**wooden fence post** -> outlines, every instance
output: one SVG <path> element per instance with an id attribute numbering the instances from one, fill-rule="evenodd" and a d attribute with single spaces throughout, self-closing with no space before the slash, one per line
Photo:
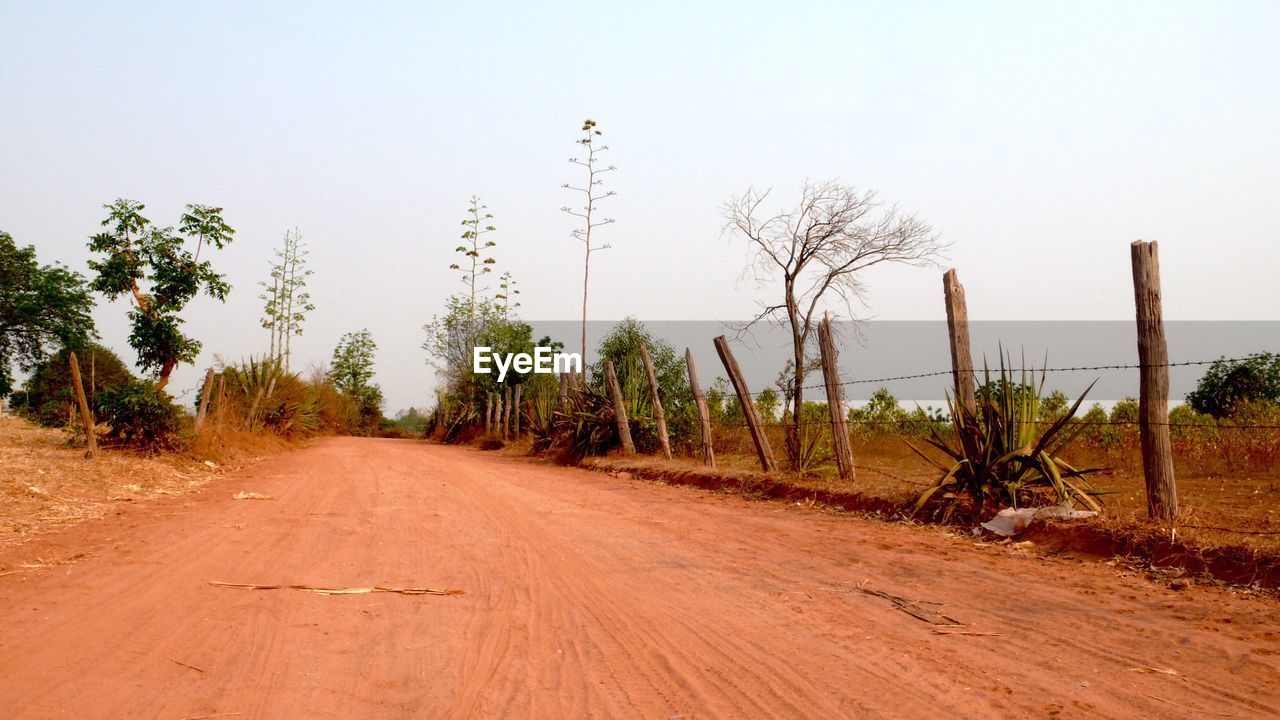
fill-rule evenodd
<path id="1" fill-rule="evenodd" d="M 199 434 L 206 419 L 210 396 L 214 390 L 214 370 L 211 368 L 207 370 L 204 383 L 201 390 L 200 402 L 194 426 L 195 433 Z"/>
<path id="2" fill-rule="evenodd" d="M 616 421 L 618 431 L 625 455 L 633 455 L 637 452 L 629 429 L 629 425 L 620 385 L 612 361 L 605 359 L 604 368 Z"/>
<path id="3" fill-rule="evenodd" d="M 511 398 L 511 388 L 507 385 L 499 395 L 498 403 L 499 413 L 499 423 L 500 427 L 499 431 L 500 437 L 504 441 L 508 439 L 508 433 Z"/>
<path id="4" fill-rule="evenodd" d="M 648 380 L 650 391 L 651 402 L 653 406 L 658 435 L 661 447 L 666 459 L 672 459 L 672 455 L 666 423 L 664 410 L 660 400 L 658 383 L 654 366 L 646 343 L 640 342 L 640 352 Z"/>
<path id="5" fill-rule="evenodd" d="M 759 457 L 762 468 L 765 472 L 773 472 L 777 468 L 769 442 L 752 396 L 746 384 L 739 367 L 729 348 L 727 339 L 724 335 L 714 338 L 714 345 L 734 387 Z"/>
<path id="6" fill-rule="evenodd" d="M 516 385 L 514 391 L 514 398 L 512 414 L 513 424 L 513 437 L 519 439 L 521 430 L 522 397 L 522 383 Z"/>
<path id="7" fill-rule="evenodd" d="M 976 413 L 975 381 L 970 343 L 966 304 L 963 286 L 959 283 L 955 268 L 944 272 L 943 283 L 952 362 L 952 372 L 957 402 L 964 406 L 970 413 Z"/>
<path id="8" fill-rule="evenodd" d="M 96 460 L 97 448 L 94 423 L 83 385 L 76 353 L 72 352 L 68 355 L 72 380 L 77 402 L 87 441 L 87 450 L 86 457 Z"/>
<path id="9" fill-rule="evenodd" d="M 1139 428 L 1149 516 L 1154 519 L 1173 521 L 1179 513 L 1168 422 L 1169 371 L 1167 348 L 1163 324 L 1159 269 L 1158 246 L 1156 242 L 1135 241 L 1131 245 L 1131 258 L 1135 294 L 1140 371 Z"/>
<path id="10" fill-rule="evenodd" d="M 691 350 L 687 346 L 685 355 L 690 385 L 699 417 L 701 432 L 701 442 L 704 466 L 715 467 L 715 463 L 708 406 L 699 383 L 696 366 Z"/>
<path id="11" fill-rule="evenodd" d="M 493 427 L 494 403 L 494 393 L 490 392 L 486 392 L 485 423 L 485 431 L 486 435 L 491 435 Z"/>
<path id="12" fill-rule="evenodd" d="M 569 385 L 571 376 L 567 373 L 561 373 L 559 376 L 558 401 L 558 407 L 563 409 L 568 405 Z"/>
<path id="13" fill-rule="evenodd" d="M 217 387 L 217 406 L 218 426 L 220 431 L 224 427 L 225 419 L 225 407 L 227 398 L 225 384 L 225 375 L 219 375 Z"/>
<path id="14" fill-rule="evenodd" d="M 839 374 L 838 355 L 832 331 L 830 317 L 825 313 L 818 329 L 822 368 L 833 437 L 833 449 L 837 462 L 840 478 L 853 481 L 855 477 L 854 455 L 846 424 L 843 392 Z"/>

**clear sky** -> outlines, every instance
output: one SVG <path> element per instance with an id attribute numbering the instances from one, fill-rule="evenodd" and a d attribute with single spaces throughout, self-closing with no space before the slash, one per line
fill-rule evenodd
<path id="1" fill-rule="evenodd" d="M 764 292 L 740 280 L 745 248 L 722 237 L 721 204 L 748 186 L 776 187 L 781 201 L 806 178 L 835 178 L 873 190 L 930 220 L 952 245 L 946 264 L 957 266 L 976 319 L 1127 319 L 1133 315 L 1128 242 L 1160 239 L 1166 314 L 1171 319 L 1280 319 L 1280 43 L 1280 2 L 757 3 L 69 3 L 0 1 L 0 226 L 42 257 L 84 270 L 86 240 L 116 196 L 140 199 L 156 222 L 172 225 L 187 201 L 223 206 L 238 239 L 215 259 L 235 288 L 226 306 L 200 299 L 188 311 L 187 327 L 207 348 L 198 366 L 265 350 L 258 282 L 285 228 L 298 227 L 312 250 L 314 312 L 295 348 L 295 367 L 326 361 L 341 333 L 368 326 L 380 346 L 377 378 L 388 394 L 387 412 L 429 403 L 432 380 L 421 349 L 422 326 L 461 285 L 449 266 L 468 197 L 479 193 L 495 215 L 498 269 L 515 273 L 529 319 L 571 319 L 579 312 L 581 260 L 561 184 L 577 178 L 567 161 L 583 117 L 598 120 L 616 165 L 607 250 L 594 259 L 592 318 L 729 320 L 749 316 Z M 939 270 L 902 268 L 872 274 L 866 318 L 927 319 L 943 317 Z M 105 343 L 129 357 L 124 301 L 96 312 Z M 177 391 L 195 385 L 199 370 L 187 366 L 174 377 Z"/>

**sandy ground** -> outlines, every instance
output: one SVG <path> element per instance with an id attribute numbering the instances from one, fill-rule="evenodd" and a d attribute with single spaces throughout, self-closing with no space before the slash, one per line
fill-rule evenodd
<path id="1" fill-rule="evenodd" d="M 794 717 L 1280 717 L 1280 608 L 1271 600 L 1237 598 L 1217 589 L 1172 590 L 1097 563 L 1040 558 L 1008 548 L 984 548 L 940 532 L 534 464 L 470 450 L 395 440 L 329 439 L 214 480 L 197 494 L 133 505 L 2 552 L 7 568 L 37 557 L 59 564 L 0 576 L 0 707 L 9 718 L 555 717 L 738 718 Z M 293 589 L 251 590 L 212 586 L 209 581 L 351 587 L 390 585 L 463 590 L 462 595 L 320 595 Z M 911 608 L 930 623 L 859 587 L 921 602 Z M 235 500 L 238 491 L 266 494 L 271 499 Z"/>

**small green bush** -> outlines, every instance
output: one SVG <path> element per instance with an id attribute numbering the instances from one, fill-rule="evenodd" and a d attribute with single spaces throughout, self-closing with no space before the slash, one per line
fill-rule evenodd
<path id="1" fill-rule="evenodd" d="M 107 439 L 121 445 L 151 451 L 173 448 L 176 444 L 181 412 L 168 395 L 149 381 L 126 381 L 106 389 L 99 395 L 98 402 L 101 419 L 109 425 Z"/>

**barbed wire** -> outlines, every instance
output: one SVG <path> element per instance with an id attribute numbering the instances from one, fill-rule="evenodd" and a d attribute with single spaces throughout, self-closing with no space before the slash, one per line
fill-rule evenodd
<path id="1" fill-rule="evenodd" d="M 1193 360 L 1159 363 L 1108 364 L 1087 366 L 1046 367 L 1042 368 L 1030 367 L 1003 368 L 1004 372 L 1009 374 L 1082 372 L 1116 370 L 1138 370 L 1154 367 L 1164 367 L 1169 368 L 1211 365 L 1218 363 L 1237 363 L 1275 355 L 1276 353 L 1260 352 L 1239 357 L 1231 358 L 1220 357 L 1212 360 Z M 862 378 L 842 381 L 837 385 L 844 386 L 892 382 L 954 375 L 952 369 L 874 378 Z M 801 390 L 825 390 L 826 384 L 801 385 Z M 770 388 L 762 391 L 751 393 L 751 397 L 757 397 L 770 392 L 777 393 L 776 389 Z M 972 373 L 977 377 L 986 373 L 986 369 L 980 370 L 975 368 Z"/>
<path id="2" fill-rule="evenodd" d="M 1204 430 L 1240 430 L 1261 429 L 1280 430 L 1280 424 L 1243 424 L 1239 423 L 1217 424 L 1178 422 L 1160 422 L 1149 424 L 1156 427 L 1189 428 Z M 926 427 L 932 424 L 945 428 L 953 425 L 949 419 L 906 418 L 902 419 L 856 419 L 845 418 L 846 425 L 868 425 L 872 426 L 887 425 L 915 425 Z M 1136 420 L 1121 420 L 1091 421 L 1080 419 L 1072 419 L 1076 426 L 1084 424 L 1090 427 L 1139 427 L 1143 422 Z M 828 427 L 832 424 L 830 420 L 821 421 L 802 421 L 799 427 Z M 760 423 L 762 427 L 787 429 L 795 426 L 790 422 L 775 422 Z M 1016 424 L 1033 425 L 1053 425 L 1057 420 L 1019 420 Z M 745 428 L 751 427 L 745 422 L 712 422 L 720 427 Z"/>

